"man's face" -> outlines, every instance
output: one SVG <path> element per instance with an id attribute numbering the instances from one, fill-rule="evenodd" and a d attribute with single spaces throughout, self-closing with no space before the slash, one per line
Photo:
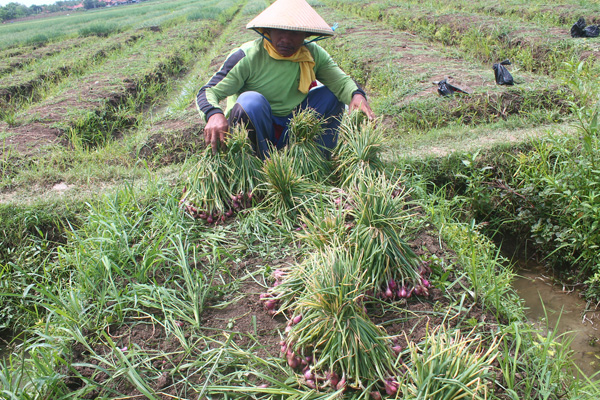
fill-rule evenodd
<path id="1" fill-rule="evenodd" d="M 304 39 L 306 38 L 306 33 L 299 31 L 294 31 L 275 29 L 270 29 L 270 35 L 272 44 L 280 55 L 284 57 L 289 57 L 296 53 L 301 47 L 304 43 Z"/>

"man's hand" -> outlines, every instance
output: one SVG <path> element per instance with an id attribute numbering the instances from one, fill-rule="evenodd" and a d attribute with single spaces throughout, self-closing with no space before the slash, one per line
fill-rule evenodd
<path id="1" fill-rule="evenodd" d="M 224 148 L 225 143 L 226 135 L 229 129 L 229 125 L 227 120 L 224 115 L 220 113 L 216 113 L 211 116 L 208 120 L 204 130 L 205 141 L 207 146 L 210 145 L 214 154 L 218 152 L 219 147 L 219 143 L 221 143 L 221 148 Z"/>
<path id="2" fill-rule="evenodd" d="M 349 111 L 350 113 L 356 110 L 360 110 L 366 114 L 369 120 L 375 119 L 375 115 L 371 109 L 366 98 L 362 95 L 356 92 L 353 96 L 349 105 Z"/>

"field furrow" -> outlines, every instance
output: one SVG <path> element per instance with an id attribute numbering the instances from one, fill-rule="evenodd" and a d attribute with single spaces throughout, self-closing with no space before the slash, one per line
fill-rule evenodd
<path id="1" fill-rule="evenodd" d="M 218 20 L 223 10 L 232 6 L 235 0 L 211 0 L 199 2 L 195 0 L 155 0 L 150 4 L 133 4 L 126 7 L 102 8 L 80 12 L 68 13 L 37 20 L 23 21 L 17 24 L 8 23 L 0 25 L 0 49 L 4 49 L 27 45 L 55 42 L 78 36 L 82 37 L 92 34 L 105 36 L 125 31 L 151 27 L 158 27 L 167 28 L 189 20 L 207 19 Z"/>
<path id="2" fill-rule="evenodd" d="M 462 11 L 494 16 L 506 17 L 518 21 L 532 21 L 541 25 L 561 27 L 569 27 L 581 17 L 585 18 L 587 24 L 598 24 L 600 20 L 600 4 L 591 2 L 585 3 L 578 1 L 556 1 L 551 4 L 547 1 L 531 1 L 524 4 L 518 1 L 504 1 L 491 3 L 487 1 L 449 0 L 427 0 L 423 1 L 413 0 L 406 0 L 404 4 L 415 6 L 426 6 L 441 11 Z"/>
<path id="3" fill-rule="evenodd" d="M 114 52 L 123 51 L 126 47 L 130 46 L 144 35 L 144 31 L 136 31 L 117 35 L 107 39 L 95 38 L 82 42 L 80 46 L 74 46 L 47 57 L 13 73 L 0 78 L 0 103 L 3 107 L 0 117 L 4 118 L 18 110 L 23 103 L 39 101 L 43 96 L 43 94 L 63 79 L 75 79 L 79 76 L 86 73 L 97 64 L 101 63 Z"/>
<path id="4" fill-rule="evenodd" d="M 94 37 L 88 37 L 84 38 L 80 38 L 68 39 L 58 42 L 27 47 L 11 49 L 0 52 L 0 77 L 15 70 L 21 69 L 30 64 L 36 62 L 63 52 L 67 52 L 72 49 L 88 46 L 88 43 L 97 41 L 100 38 Z"/>
<path id="5" fill-rule="evenodd" d="M 165 31 L 148 34 L 132 46 L 112 56 L 94 70 L 62 85 L 58 93 L 19 114 L 18 119 L 9 127 L 3 129 L 8 145 L 21 143 L 29 135 L 39 136 L 43 145 L 49 139 L 54 142 L 60 138 L 70 141 L 72 145 L 94 146 L 105 142 L 118 132 L 135 125 L 141 116 L 140 112 L 145 105 L 153 102 L 163 91 L 170 77 L 175 76 L 185 70 L 199 53 L 206 51 L 215 36 L 219 34 L 221 27 L 206 21 L 197 21 L 179 25 Z"/>
<path id="6" fill-rule="evenodd" d="M 249 40 L 256 38 L 256 33 L 245 29 L 247 21 L 247 13 L 242 12 L 228 24 L 223 34 L 213 42 L 212 49 L 199 58 L 196 63 L 185 76 L 179 79 L 178 86 L 171 96 L 161 104 L 157 105 L 153 114 L 159 114 L 156 118 L 140 126 L 139 131 L 140 140 L 136 152 L 136 157 L 143 159 L 154 165 L 167 165 L 182 162 L 187 158 L 198 152 L 204 145 L 202 130 L 205 123 L 198 111 L 195 104 L 195 96 L 199 88 L 206 83 L 219 68 L 224 61 L 229 50 Z"/>

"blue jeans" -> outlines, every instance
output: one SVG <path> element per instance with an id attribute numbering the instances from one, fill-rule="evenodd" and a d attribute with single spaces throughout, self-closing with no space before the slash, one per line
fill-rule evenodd
<path id="1" fill-rule="evenodd" d="M 280 149 L 288 144 L 288 125 L 294 113 L 282 117 L 274 116 L 269 103 L 264 96 L 257 92 L 250 91 L 243 93 L 239 96 L 235 105 L 232 109 L 229 118 L 230 126 L 241 123 L 245 124 L 248 129 L 249 137 L 258 156 L 262 159 L 268 156 L 270 145 Z M 325 156 L 329 158 L 331 150 L 337 145 L 337 132 L 345 106 L 325 85 L 311 89 L 304 101 L 296 107 L 295 112 L 308 108 L 313 109 L 325 119 L 323 135 L 318 139 L 318 143 L 323 147 Z"/>

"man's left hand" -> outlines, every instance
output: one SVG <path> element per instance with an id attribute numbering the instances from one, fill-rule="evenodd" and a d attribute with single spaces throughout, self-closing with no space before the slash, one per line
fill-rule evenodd
<path id="1" fill-rule="evenodd" d="M 353 96 L 349 105 L 349 112 L 354 112 L 352 111 L 358 110 L 364 112 L 367 116 L 369 120 L 375 120 L 375 115 L 371 109 L 366 98 L 362 95 L 356 92 Z"/>

